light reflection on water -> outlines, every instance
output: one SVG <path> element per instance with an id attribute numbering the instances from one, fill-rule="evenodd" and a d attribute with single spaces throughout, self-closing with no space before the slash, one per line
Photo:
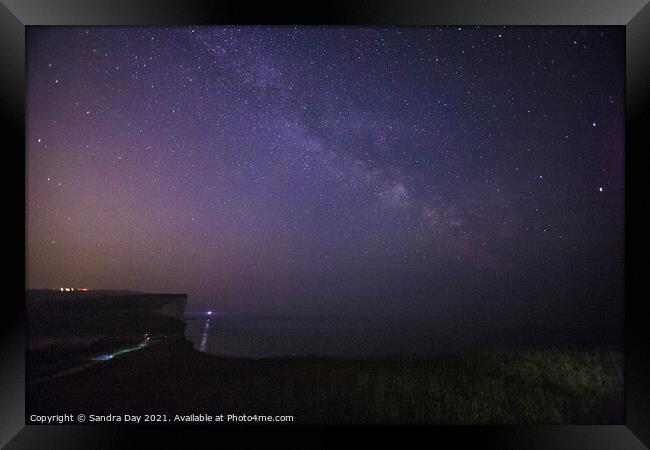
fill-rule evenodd
<path id="1" fill-rule="evenodd" d="M 299 356 L 344 356 L 348 357 L 410 355 L 426 355 L 442 353 L 493 350 L 548 348 L 572 348 L 619 349 L 611 332 L 594 335 L 594 328 L 550 326 L 546 329 L 532 329 L 524 324 L 518 328 L 503 326 L 479 325 L 462 322 L 429 319 L 391 318 L 266 316 L 218 315 L 204 316 L 186 317 L 185 337 L 192 342 L 198 351 L 228 357 L 248 357 L 253 358 Z"/>
<path id="2" fill-rule="evenodd" d="M 206 321 L 202 332 L 201 339 L 199 347 L 199 351 L 204 352 L 206 351 L 207 344 L 208 340 L 210 323 L 210 319 L 209 317 Z"/>

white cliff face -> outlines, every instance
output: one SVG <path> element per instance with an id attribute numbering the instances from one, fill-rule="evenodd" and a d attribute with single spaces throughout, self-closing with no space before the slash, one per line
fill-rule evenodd
<path id="1" fill-rule="evenodd" d="M 187 295 L 183 294 L 179 294 L 178 297 L 174 297 L 170 299 L 159 309 L 155 312 L 169 316 L 180 319 L 183 317 L 187 301 Z"/>
<path id="2" fill-rule="evenodd" d="M 26 341 L 27 358 L 30 362 L 28 376 L 30 380 L 46 378 L 58 373 L 65 373 L 74 368 L 82 367 L 91 359 L 122 349 L 138 346 L 143 340 L 184 339 L 185 323 L 182 319 L 187 299 L 186 294 L 147 294 L 122 291 L 92 291 L 28 290 L 26 294 L 26 316 L 27 320 Z"/>

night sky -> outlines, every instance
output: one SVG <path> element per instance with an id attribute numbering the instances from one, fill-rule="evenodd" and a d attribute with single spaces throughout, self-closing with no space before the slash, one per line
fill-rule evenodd
<path id="1" fill-rule="evenodd" d="M 419 317 L 482 317 L 485 323 L 575 321 L 594 323 L 622 320 L 623 294 L 624 28 L 518 27 L 359 28 L 351 27 L 200 27 L 29 27 L 27 33 L 27 287 L 65 286 L 189 293 L 188 309 L 208 308 L 224 312 L 300 314 L 413 315 Z"/>

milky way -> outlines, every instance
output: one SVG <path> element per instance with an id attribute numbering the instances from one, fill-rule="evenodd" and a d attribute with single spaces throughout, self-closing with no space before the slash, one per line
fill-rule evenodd
<path id="1" fill-rule="evenodd" d="M 573 313 L 586 306 L 617 311 L 622 299 L 624 152 L 624 31 L 618 28 L 520 27 L 359 28 L 355 27 L 89 27 L 35 27 L 27 31 L 27 274 L 29 287 L 74 286 L 188 292 L 191 305 L 226 311 L 314 313 L 429 312 L 490 308 L 517 316 Z"/>

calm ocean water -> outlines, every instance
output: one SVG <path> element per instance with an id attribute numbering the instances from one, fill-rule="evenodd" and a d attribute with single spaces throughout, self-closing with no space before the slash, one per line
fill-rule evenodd
<path id="1" fill-rule="evenodd" d="M 482 328 L 465 324 L 437 324 L 433 321 L 409 319 L 373 318 L 224 315 L 186 317 L 186 334 L 197 350 L 221 356 L 261 358 L 288 356 L 400 356 L 502 349 L 533 348 L 597 348 L 622 349 L 622 342 L 615 331 L 588 327 L 557 327 L 552 324 L 534 329 L 526 326 Z"/>

